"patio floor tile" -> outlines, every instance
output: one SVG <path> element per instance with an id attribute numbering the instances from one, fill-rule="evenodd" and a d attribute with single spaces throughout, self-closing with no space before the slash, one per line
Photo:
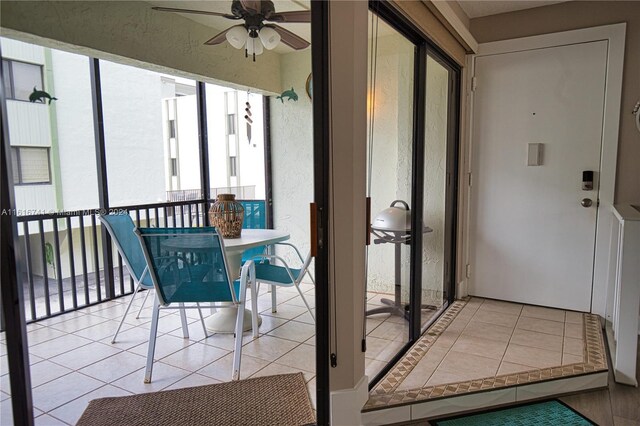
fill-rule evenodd
<path id="1" fill-rule="evenodd" d="M 293 349 L 300 344 L 295 342 L 271 336 L 265 335 L 251 342 L 243 347 L 243 354 L 249 355 L 255 357 L 268 361 L 274 361 Z"/>
<path id="2" fill-rule="evenodd" d="M 98 342 L 92 342 L 90 344 L 77 348 L 54 357 L 50 358 L 51 361 L 72 369 L 79 369 L 93 363 L 109 357 L 121 352 L 121 350 L 112 346 Z"/>
<path id="3" fill-rule="evenodd" d="M 143 356 L 125 351 L 124 351 L 83 368 L 79 372 L 107 383 L 114 381 L 127 375 L 144 367 L 147 359 Z"/>
<path id="4" fill-rule="evenodd" d="M 92 391 L 104 385 L 104 383 L 79 373 L 74 372 L 49 382 L 33 389 L 33 405 L 44 412 L 48 412 L 68 402 Z"/>
<path id="5" fill-rule="evenodd" d="M 187 347 L 166 357 L 162 358 L 162 362 L 176 367 L 185 369 L 194 372 L 207 365 L 223 357 L 229 353 L 229 351 L 200 343 L 195 343 Z"/>
<path id="6" fill-rule="evenodd" d="M 306 344 L 302 344 L 292 350 L 276 360 L 276 363 L 315 373 L 315 347 Z"/>
<path id="7" fill-rule="evenodd" d="M 222 381 L 231 381 L 233 364 L 233 352 L 227 355 L 197 371 L 200 374 Z M 241 357 L 240 379 L 245 379 L 269 364 L 269 362 L 265 360 L 247 355 L 243 353 Z"/>
<path id="8" fill-rule="evenodd" d="M 308 324 L 292 320 L 270 332 L 269 335 L 286 339 L 302 343 L 315 335 L 315 326 Z"/>
<path id="9" fill-rule="evenodd" d="M 190 372 L 161 362 L 154 362 L 152 374 L 152 383 L 144 384 L 144 368 L 136 371 L 126 376 L 111 383 L 112 385 L 136 394 L 162 390 L 184 378 L 191 374 Z"/>
<path id="10" fill-rule="evenodd" d="M 41 358 L 49 359 L 82 346 L 83 346 L 93 342 L 91 340 L 70 334 L 69 334 L 29 347 L 29 352 Z"/>
<path id="11" fill-rule="evenodd" d="M 99 398 L 131 395 L 131 393 L 119 388 L 109 385 L 105 385 L 66 404 L 48 413 L 49 414 L 71 425 L 75 425 L 91 400 Z"/>

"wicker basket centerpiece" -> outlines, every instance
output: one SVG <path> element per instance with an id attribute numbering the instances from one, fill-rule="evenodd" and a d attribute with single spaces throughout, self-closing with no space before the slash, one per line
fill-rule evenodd
<path id="1" fill-rule="evenodd" d="M 219 194 L 216 201 L 214 202 L 209 210 L 209 216 L 211 225 L 215 227 L 224 238 L 239 238 L 241 234 L 244 217 L 244 206 L 235 200 L 235 194 Z"/>

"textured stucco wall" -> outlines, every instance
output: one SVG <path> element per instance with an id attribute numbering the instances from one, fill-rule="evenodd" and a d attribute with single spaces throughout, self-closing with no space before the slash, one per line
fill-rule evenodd
<path id="1" fill-rule="evenodd" d="M 413 45 L 399 35 L 381 36 L 379 41 L 376 85 L 373 154 L 371 175 L 372 217 L 384 209 L 395 199 L 405 200 L 411 207 L 411 193 L 413 102 Z M 427 59 L 427 89 L 424 179 L 424 202 L 423 211 L 424 223 L 434 231 L 423 236 L 422 259 L 423 268 L 422 291 L 424 303 L 437 304 L 442 302 L 444 240 L 447 114 L 448 72 L 432 58 Z M 368 290 L 394 293 L 394 246 L 390 244 L 373 245 L 369 246 L 368 271 Z M 410 249 L 408 245 L 402 245 L 402 257 L 401 268 L 403 297 L 408 300 L 409 283 Z"/>
<path id="2" fill-rule="evenodd" d="M 305 91 L 305 83 L 311 69 L 311 56 L 309 51 L 304 51 L 282 55 L 282 87 L 289 89 L 293 87 L 299 98 L 297 102 L 284 100 L 284 103 L 274 97 L 270 97 L 271 117 L 272 162 L 274 227 L 290 233 L 290 242 L 296 245 L 305 256 L 309 249 L 309 203 L 313 201 L 313 154 L 312 109 L 311 101 Z M 289 251 L 281 251 L 287 260 L 293 260 Z"/>
<path id="3" fill-rule="evenodd" d="M 204 46 L 204 42 L 214 36 L 216 30 L 175 14 L 153 11 L 148 3 L 140 1 L 2 1 L 0 5 L 0 17 L 1 35 L 64 50 L 70 50 L 96 57 L 130 64 L 161 72 L 167 72 L 184 77 L 198 79 L 213 83 L 221 83 L 241 89 L 251 87 L 261 91 L 280 93 L 279 54 L 267 50 L 254 62 L 244 57 L 244 51 L 235 49 L 226 43 L 216 46 Z"/>
<path id="4" fill-rule="evenodd" d="M 372 155 L 372 166 L 368 173 L 371 180 L 371 205 L 372 219 L 379 212 L 389 207 L 390 203 L 397 199 L 406 201 L 411 209 L 411 158 L 413 98 L 413 45 L 397 33 L 379 38 L 378 45 L 377 73 L 375 91 L 375 97 L 369 96 L 374 108 L 373 146 L 369 148 L 369 155 Z M 394 244 L 371 244 L 368 251 L 368 290 L 393 293 L 395 277 Z M 402 262 L 401 266 L 403 290 L 408 293 L 410 249 L 408 245 L 402 245 Z"/>
<path id="5" fill-rule="evenodd" d="M 448 94 L 448 71 L 429 56 L 427 62 L 427 96 L 425 126 L 424 200 L 423 211 L 424 223 L 434 231 L 423 236 L 422 260 L 423 266 L 422 284 L 423 304 L 442 304 L 443 288 L 444 258 L 445 224 L 446 166 Z"/>

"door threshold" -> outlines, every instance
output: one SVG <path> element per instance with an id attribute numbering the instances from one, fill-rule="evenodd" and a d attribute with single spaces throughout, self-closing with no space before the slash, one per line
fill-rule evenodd
<path id="1" fill-rule="evenodd" d="M 363 410 L 364 424 L 382 424 L 437 416 L 603 387 L 607 386 L 608 370 L 605 347 L 599 317 L 595 315 L 477 298 L 468 298 L 453 303 L 446 311 L 372 390 Z"/>

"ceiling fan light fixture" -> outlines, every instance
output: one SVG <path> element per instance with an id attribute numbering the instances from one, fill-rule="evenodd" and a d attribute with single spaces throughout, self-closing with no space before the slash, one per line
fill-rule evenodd
<path id="1" fill-rule="evenodd" d="M 231 28 L 226 34 L 226 39 L 233 47 L 237 49 L 241 49 L 246 43 L 249 36 L 248 32 L 244 26 L 240 25 Z"/>
<path id="2" fill-rule="evenodd" d="M 263 53 L 264 49 L 262 44 L 258 38 L 249 38 L 246 43 L 247 54 L 250 56 L 253 55 L 257 56 Z"/>
<path id="3" fill-rule="evenodd" d="M 270 27 L 264 26 L 259 32 L 259 37 L 262 43 L 267 50 L 271 50 L 275 48 L 279 43 L 281 39 L 280 35 L 277 31 Z"/>

